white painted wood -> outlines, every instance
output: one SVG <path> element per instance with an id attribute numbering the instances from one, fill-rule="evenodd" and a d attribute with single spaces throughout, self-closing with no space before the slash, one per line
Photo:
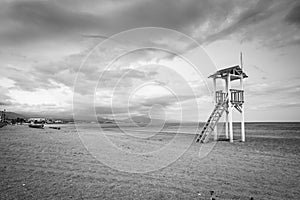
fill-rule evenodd
<path id="1" fill-rule="evenodd" d="M 229 116 L 229 113 L 227 111 L 225 117 L 226 117 L 225 121 L 226 119 L 225 126 L 225 138 L 228 139 L 229 137 L 228 128 L 230 127 L 228 125 L 229 121 L 228 123 L 229 118 L 228 114 Z"/>
<path id="2" fill-rule="evenodd" d="M 228 84 L 228 93 L 229 101 L 228 106 L 229 104 L 228 108 L 229 116 L 228 115 L 229 119 L 229 136 L 230 142 L 233 142 L 233 121 L 232 117 L 233 119 L 233 115 L 232 111 L 233 112 L 231 100 L 231 92 L 230 90 L 231 86 L 230 77 L 231 75 L 229 74 L 227 78 Z"/>
<path id="3" fill-rule="evenodd" d="M 229 129 L 228 124 L 228 114 L 229 114 L 227 110 L 225 117 L 226 117 L 225 121 L 226 119 L 225 124 L 225 138 L 228 139 L 229 138 L 228 131 L 228 127 Z M 228 95 L 229 95 L 229 94 L 228 79 L 225 79 L 225 88 Z"/>
<path id="4" fill-rule="evenodd" d="M 242 109 L 241 117 L 242 115 L 241 126 L 241 141 L 244 142 L 245 142 L 245 124 L 244 109 L 244 105 L 246 104 L 243 104 L 242 107 L 241 111 Z"/>
<path id="5" fill-rule="evenodd" d="M 214 89 L 214 105 L 216 106 L 217 105 L 216 98 L 216 78 L 213 79 Z M 217 126 L 217 125 L 216 123 L 214 130 L 214 140 L 216 141 L 218 137 Z"/>
<path id="6" fill-rule="evenodd" d="M 214 78 L 213 81 L 213 88 L 214 96 L 214 100 L 213 98 L 215 105 L 216 103 L 216 78 Z"/>
<path id="7" fill-rule="evenodd" d="M 245 117 L 244 113 L 245 109 L 245 103 L 243 103 L 241 110 L 242 111 L 241 114 L 241 140 L 243 142 L 245 142 Z M 240 86 L 241 90 L 244 90 L 243 77 L 243 73 L 240 78 Z M 240 60 L 241 68 L 243 72 L 243 65 L 242 54 L 241 52 Z M 245 93 L 244 94 L 245 96 Z"/>

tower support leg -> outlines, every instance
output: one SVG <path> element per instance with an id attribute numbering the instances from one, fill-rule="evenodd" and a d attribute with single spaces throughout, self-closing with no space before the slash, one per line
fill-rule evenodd
<path id="1" fill-rule="evenodd" d="M 217 105 L 216 92 L 216 79 L 215 77 L 213 81 L 214 85 L 214 101 L 215 107 Z M 218 130 L 217 125 L 216 123 L 214 130 L 214 141 L 217 141 L 218 137 Z"/>
<path id="2" fill-rule="evenodd" d="M 245 109 L 245 105 L 244 103 L 241 107 L 241 119 L 242 117 L 241 122 L 241 141 L 244 142 L 245 142 L 245 122 L 244 113 Z M 241 90 L 244 90 L 243 79 L 244 78 L 243 75 L 241 75 L 240 80 L 240 84 Z M 242 55 L 241 53 L 241 55 L 241 66 L 243 70 Z M 244 100 L 244 96 L 243 96 L 244 94 L 242 93 L 242 100 Z"/>
<path id="3" fill-rule="evenodd" d="M 241 141 L 244 142 L 245 142 L 245 126 L 244 111 L 244 105 L 243 105 L 241 110 L 242 110 L 241 116 L 242 114 L 241 118 L 242 116 L 241 125 Z"/>
<path id="4" fill-rule="evenodd" d="M 226 116 L 225 129 L 225 138 L 228 139 L 229 138 L 228 129 L 228 112 L 226 112 Z"/>
<path id="5" fill-rule="evenodd" d="M 233 142 L 233 116 L 232 115 L 233 109 L 231 105 L 229 107 L 229 134 L 230 142 Z"/>
<path id="6" fill-rule="evenodd" d="M 230 142 L 233 142 L 233 106 L 231 100 L 231 90 L 230 92 L 231 85 L 230 80 L 231 82 L 231 78 L 230 73 L 227 78 L 227 82 L 226 84 L 228 95 L 228 109 L 229 117 L 228 115 L 229 119 L 229 136 Z"/>
<path id="7" fill-rule="evenodd" d="M 230 102 L 228 102 L 227 107 L 227 111 L 225 117 L 226 122 L 225 123 L 225 138 L 227 139 L 229 138 L 228 131 L 229 127 L 228 126 L 229 120 L 228 122 L 229 108 Z M 229 81 L 230 81 L 229 79 L 225 79 L 225 89 L 227 93 L 228 96 L 229 94 Z M 229 96 L 226 97 L 229 98 Z"/>
<path id="8" fill-rule="evenodd" d="M 214 141 L 217 141 L 218 139 L 218 130 L 216 129 L 218 129 L 217 126 L 218 125 L 215 125 L 214 132 Z"/>

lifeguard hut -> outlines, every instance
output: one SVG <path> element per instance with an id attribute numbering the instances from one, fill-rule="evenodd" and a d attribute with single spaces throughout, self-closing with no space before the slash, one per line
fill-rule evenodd
<path id="1" fill-rule="evenodd" d="M 206 143 L 214 131 L 214 140 L 218 140 L 217 124 L 225 111 L 226 122 L 225 125 L 225 137 L 231 142 L 233 142 L 233 110 L 236 109 L 241 115 L 241 141 L 245 143 L 245 131 L 244 108 L 244 92 L 243 79 L 248 77 L 243 71 L 242 54 L 241 57 L 241 66 L 238 65 L 231 67 L 219 70 L 215 73 L 208 77 L 213 79 L 214 87 L 214 101 L 215 107 L 201 131 L 196 136 L 196 142 Z M 217 90 L 217 79 L 225 80 L 225 90 Z M 240 89 L 235 89 L 231 87 L 231 82 L 239 79 L 240 83 Z"/>

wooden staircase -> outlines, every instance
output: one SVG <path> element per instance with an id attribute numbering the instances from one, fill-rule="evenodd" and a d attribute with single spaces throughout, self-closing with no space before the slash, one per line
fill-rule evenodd
<path id="1" fill-rule="evenodd" d="M 200 133 L 197 134 L 196 138 L 196 142 L 200 142 L 203 143 L 207 142 L 210 136 L 222 115 L 225 110 L 227 110 L 228 101 L 226 97 L 226 100 L 225 100 L 222 102 L 217 103 L 214 109 L 209 118 L 203 127 Z"/>

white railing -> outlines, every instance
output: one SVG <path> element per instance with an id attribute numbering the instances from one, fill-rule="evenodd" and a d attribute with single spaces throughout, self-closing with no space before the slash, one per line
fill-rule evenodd
<path id="1" fill-rule="evenodd" d="M 231 98 L 231 103 L 236 103 L 241 104 L 239 103 L 244 103 L 244 92 L 243 90 L 231 89 L 230 88 Z"/>
<path id="2" fill-rule="evenodd" d="M 224 103 L 222 102 L 226 101 L 227 97 L 227 93 L 226 93 L 221 90 L 217 91 L 216 92 L 216 100 L 215 98 L 217 104 L 218 103 Z"/>

